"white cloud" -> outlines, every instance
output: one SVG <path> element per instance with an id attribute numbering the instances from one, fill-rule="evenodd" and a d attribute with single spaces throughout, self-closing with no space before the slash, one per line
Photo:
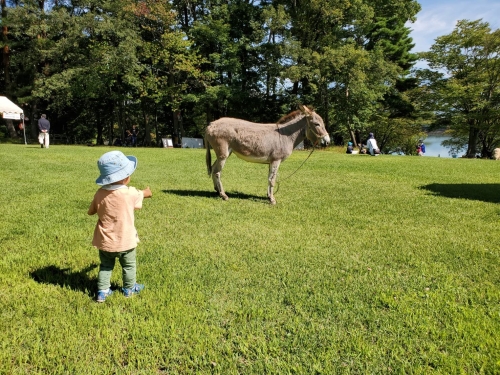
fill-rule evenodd
<path id="1" fill-rule="evenodd" d="M 455 27 L 458 20 L 466 19 L 471 20 L 481 19 L 489 23 L 492 29 L 500 28 L 500 20 L 498 16 L 500 13 L 500 0 L 455 1 L 451 0 L 421 0 L 422 9 L 417 15 L 417 21 L 413 23 L 406 24 L 413 30 L 411 36 L 415 44 L 413 52 L 428 51 L 437 37 L 451 33 Z"/>

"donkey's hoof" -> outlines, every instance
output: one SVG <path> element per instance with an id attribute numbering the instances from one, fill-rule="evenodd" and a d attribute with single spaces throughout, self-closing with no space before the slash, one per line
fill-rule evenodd
<path id="1" fill-rule="evenodd" d="M 220 194 L 220 197 L 224 200 L 226 201 L 230 198 L 225 194 Z"/>
<path id="2" fill-rule="evenodd" d="M 273 197 L 273 199 L 270 199 L 269 203 L 272 205 L 276 205 L 276 201 Z"/>

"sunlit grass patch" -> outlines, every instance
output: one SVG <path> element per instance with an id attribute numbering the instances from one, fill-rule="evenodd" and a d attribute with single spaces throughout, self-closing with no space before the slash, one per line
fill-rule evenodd
<path id="1" fill-rule="evenodd" d="M 47 150 L 16 145 L 0 145 L 3 217 L 0 229 L 0 306 L 3 349 L 0 353 L 0 373 L 138 373 L 215 373 L 226 374 L 301 373 L 499 373 L 500 283 L 499 221 L 500 164 L 487 160 L 348 155 L 318 150 L 300 167 L 308 152 L 295 152 L 281 165 L 276 207 L 266 203 L 267 167 L 230 157 L 221 176 L 230 201 L 218 199 L 206 171 L 204 150 L 123 148 L 124 153 L 138 156 L 139 164 L 130 184 L 138 188 L 152 187 L 153 196 L 135 216 L 141 242 L 138 247 L 138 281 L 147 284 L 143 294 L 127 300 L 117 292 L 103 304 L 95 303 L 98 256 L 90 244 L 96 219 L 85 214 L 96 189 L 97 159 L 110 148 L 55 146 Z M 111 280 L 115 288 L 121 287 L 121 270 L 117 264 Z"/>

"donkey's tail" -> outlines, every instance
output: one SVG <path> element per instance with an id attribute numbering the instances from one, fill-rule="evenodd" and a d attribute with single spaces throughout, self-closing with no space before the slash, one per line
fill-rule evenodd
<path id="1" fill-rule="evenodd" d="M 206 155 L 206 163 L 208 175 L 210 176 L 212 172 L 211 154 L 210 149 L 210 143 L 209 143 L 206 137 L 205 137 Z"/>

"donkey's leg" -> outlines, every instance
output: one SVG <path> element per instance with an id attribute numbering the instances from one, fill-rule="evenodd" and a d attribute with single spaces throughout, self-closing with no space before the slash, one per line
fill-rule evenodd
<path id="1" fill-rule="evenodd" d="M 276 204 L 276 201 L 273 194 L 273 190 L 275 185 L 276 180 L 278 171 L 281 161 L 282 160 L 278 160 L 271 162 L 269 165 L 268 186 L 268 190 L 267 195 L 269 199 L 271 204 Z"/>
<path id="2" fill-rule="evenodd" d="M 222 185 L 221 178 L 221 172 L 224 166 L 227 159 L 225 158 L 220 158 L 218 157 L 212 168 L 212 177 L 214 185 L 214 188 L 218 193 L 221 198 L 228 201 L 228 197 L 225 193 Z"/>

